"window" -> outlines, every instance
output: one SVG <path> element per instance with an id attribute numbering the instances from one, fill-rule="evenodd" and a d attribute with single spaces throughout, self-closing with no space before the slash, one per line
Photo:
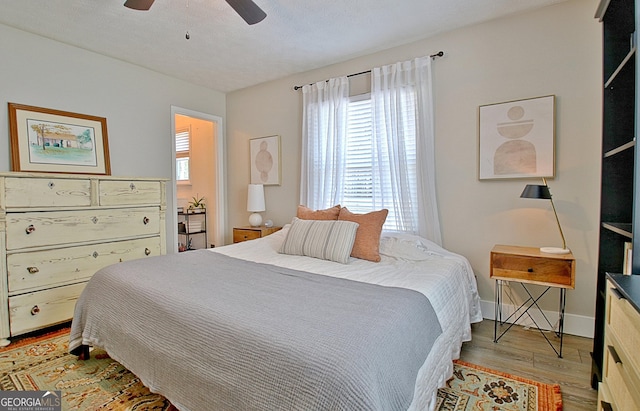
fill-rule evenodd
<path id="1" fill-rule="evenodd" d="M 189 182 L 190 177 L 189 173 L 190 153 L 190 130 L 188 129 L 177 130 L 175 135 L 176 149 L 176 180 L 179 182 Z"/>
<path id="2" fill-rule="evenodd" d="M 406 218 L 417 219 L 412 215 L 417 207 L 404 207 L 398 203 L 396 192 L 398 184 L 393 184 L 391 180 L 398 182 L 411 192 L 413 205 L 417 204 L 416 189 L 416 131 L 414 110 L 416 104 L 410 104 L 410 108 L 402 113 L 402 118 L 398 121 L 404 126 L 397 142 L 392 143 L 385 141 L 375 144 L 372 139 L 373 120 L 371 100 L 369 94 L 351 97 L 347 110 L 347 120 L 344 179 L 344 190 L 341 204 L 356 213 L 365 213 L 377 209 L 386 208 L 390 211 L 384 226 L 384 230 L 397 231 L 405 231 L 406 227 L 403 222 Z M 397 150 L 403 151 L 403 168 L 391 170 L 393 164 L 398 162 L 389 159 L 397 156 Z M 414 97 L 414 93 L 406 97 L 410 102 Z"/>

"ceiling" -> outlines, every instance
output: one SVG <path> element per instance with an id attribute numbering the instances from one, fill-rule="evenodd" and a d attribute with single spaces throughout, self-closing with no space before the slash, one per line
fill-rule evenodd
<path id="1" fill-rule="evenodd" d="M 180 79 L 226 93 L 253 85 L 351 59 L 432 36 L 437 33 L 511 14 L 562 2 L 566 0 L 254 0 L 267 14 L 267 18 L 256 25 L 247 25 L 224 0 L 156 0 L 149 11 L 137 11 L 123 7 L 124 0 L 2 0 L 0 7 L 0 23 L 131 63 Z"/>

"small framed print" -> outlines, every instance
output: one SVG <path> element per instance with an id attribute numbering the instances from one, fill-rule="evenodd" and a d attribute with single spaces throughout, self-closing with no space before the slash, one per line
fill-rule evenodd
<path id="1" fill-rule="evenodd" d="M 106 118 L 44 108 L 9 103 L 9 113 L 12 171 L 95 174 L 110 175 L 110 163 L 108 146 Z"/>
<path id="2" fill-rule="evenodd" d="M 277 185 L 281 185 L 280 135 L 250 139 L 250 184 Z"/>
<path id="3" fill-rule="evenodd" d="M 540 97 L 479 106 L 479 179 L 532 178 L 553 177 L 555 173 L 555 95 Z"/>

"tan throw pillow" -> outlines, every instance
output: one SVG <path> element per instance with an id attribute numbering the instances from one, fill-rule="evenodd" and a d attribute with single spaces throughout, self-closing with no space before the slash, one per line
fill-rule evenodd
<path id="1" fill-rule="evenodd" d="M 335 206 L 327 209 L 321 210 L 312 210 L 304 205 L 299 205 L 297 211 L 297 217 L 301 219 L 308 220 L 337 220 L 341 208 L 339 204 Z"/>
<path id="2" fill-rule="evenodd" d="M 388 215 L 388 210 L 384 209 L 364 214 L 356 214 L 352 213 L 345 207 L 340 209 L 338 220 L 352 221 L 359 224 L 357 231 L 354 245 L 351 254 L 352 257 L 363 259 L 375 262 L 379 262 L 381 260 L 379 252 L 379 246 L 382 227 Z"/>

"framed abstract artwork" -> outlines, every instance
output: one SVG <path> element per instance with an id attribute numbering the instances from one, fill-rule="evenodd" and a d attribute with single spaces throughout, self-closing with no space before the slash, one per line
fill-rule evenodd
<path id="1" fill-rule="evenodd" d="M 111 175 L 106 122 L 105 118 L 81 114 L 38 107 L 9 103 L 9 117 L 12 171 L 95 174 Z"/>
<path id="2" fill-rule="evenodd" d="M 555 95 L 539 97 L 479 106 L 479 179 L 532 178 L 551 177 L 555 176 Z"/>
<path id="3" fill-rule="evenodd" d="M 263 137 L 250 139 L 250 184 L 276 185 L 281 185 L 280 137 L 279 134 L 274 136 Z"/>

